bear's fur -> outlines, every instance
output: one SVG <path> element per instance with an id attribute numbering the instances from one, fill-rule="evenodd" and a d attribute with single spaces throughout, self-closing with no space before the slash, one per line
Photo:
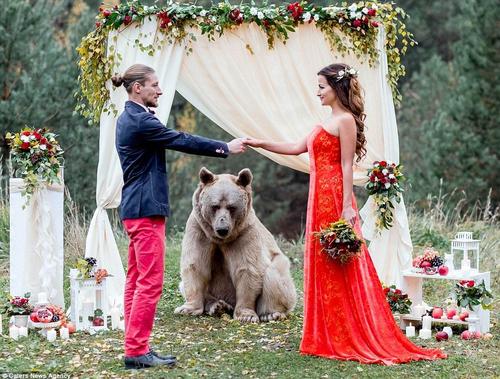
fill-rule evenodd
<path id="1" fill-rule="evenodd" d="M 248 169 L 241 170 L 237 176 L 227 174 L 215 175 L 204 167 L 200 171 L 200 183 L 193 196 L 193 208 L 188 220 L 182 244 L 182 251 L 180 268 L 185 304 L 175 309 L 175 313 L 197 315 L 204 313 L 215 315 L 225 312 L 233 312 L 234 318 L 243 322 L 258 322 L 284 319 L 293 309 L 296 303 L 296 290 L 291 276 L 289 259 L 281 252 L 273 237 L 256 216 L 252 204 L 252 172 Z"/>

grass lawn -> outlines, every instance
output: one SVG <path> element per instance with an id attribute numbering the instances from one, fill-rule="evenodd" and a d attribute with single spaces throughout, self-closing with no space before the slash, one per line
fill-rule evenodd
<path id="1" fill-rule="evenodd" d="M 394 366 L 364 365 L 354 362 L 346 362 L 303 356 L 298 353 L 302 322 L 302 305 L 300 301 L 292 317 L 284 322 L 260 324 L 243 325 L 227 317 L 220 318 L 200 317 L 196 318 L 174 315 L 173 309 L 184 302 L 177 290 L 179 279 L 178 269 L 180 252 L 180 238 L 169 239 L 164 292 L 159 305 L 151 346 L 163 353 L 172 353 L 178 357 L 179 365 L 174 369 L 151 369 L 139 371 L 124 371 L 122 362 L 123 354 L 122 343 L 124 334 L 120 331 L 112 331 L 91 336 L 82 332 L 74 334 L 68 342 L 57 339 L 55 343 L 49 343 L 31 331 L 29 338 L 14 341 L 4 336 L 0 338 L 0 373 L 69 373 L 68 377 L 89 378 L 120 378 L 129 377 L 164 378 L 345 378 L 460 378 L 499 377 L 498 338 L 499 327 L 494 326 L 492 332 L 496 338 L 489 340 L 462 341 L 456 335 L 449 342 L 424 341 L 415 339 L 416 344 L 442 348 L 449 354 L 449 359 L 432 362 L 418 362 Z M 282 243 L 284 249 L 292 259 L 294 277 L 298 288 L 302 289 L 302 245 Z M 8 277 L 5 270 L 0 279 L 0 286 L 7 287 Z M 435 292 L 432 288 L 426 288 L 427 293 Z M 122 242 L 120 250 L 125 250 Z"/>

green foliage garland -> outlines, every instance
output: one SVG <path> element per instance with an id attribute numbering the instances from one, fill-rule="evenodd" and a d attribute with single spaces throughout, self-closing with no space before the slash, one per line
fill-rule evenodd
<path id="1" fill-rule="evenodd" d="M 144 46 L 139 39 L 135 41 L 135 46 L 151 55 L 165 43 L 185 43 L 190 52 L 189 41 L 195 37 L 187 31 L 191 27 L 196 27 L 211 40 L 223 34 L 225 30 L 237 28 L 241 24 L 254 22 L 266 33 L 269 48 L 273 48 L 276 38 L 285 44 L 290 32 L 295 32 L 299 24 L 315 22 L 324 34 L 332 49 L 338 51 L 343 55 L 352 51 L 357 57 L 367 56 L 369 64 L 373 66 L 377 61 L 379 52 L 376 43 L 379 25 L 384 25 L 386 36 L 385 48 L 387 56 L 389 73 L 388 78 L 396 103 L 400 103 L 401 97 L 397 89 L 398 79 L 405 74 L 405 69 L 401 62 L 401 55 L 406 53 L 408 45 L 415 45 L 413 35 L 407 31 L 404 22 L 406 15 L 404 10 L 389 3 L 379 3 L 375 1 L 363 1 L 350 5 L 322 7 L 304 1 L 278 5 L 264 3 L 261 7 L 254 4 L 231 5 L 228 1 L 215 4 L 207 9 L 195 4 L 171 3 L 166 7 L 150 6 L 143 5 L 140 1 L 128 1 L 110 8 L 100 7 L 96 23 L 96 29 L 83 38 L 77 50 L 80 55 L 79 65 L 81 73 L 79 77 L 81 91 L 76 94 L 78 103 L 77 110 L 93 122 L 98 122 L 102 111 L 117 111 L 111 107 L 106 108 L 109 98 L 109 91 L 106 87 L 107 80 L 111 77 L 115 63 L 120 57 L 110 45 L 108 55 L 106 54 L 109 31 L 127 27 L 134 23 L 142 23 L 145 18 L 157 17 L 158 29 L 167 37 L 164 41 L 156 40 L 152 45 Z M 246 47 L 252 52 L 250 45 Z"/>

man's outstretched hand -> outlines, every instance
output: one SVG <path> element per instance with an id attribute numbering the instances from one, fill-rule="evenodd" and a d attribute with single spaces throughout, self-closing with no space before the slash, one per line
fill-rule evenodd
<path id="1" fill-rule="evenodd" d="M 247 140 L 247 138 L 243 137 L 245 138 L 238 138 L 234 139 L 227 144 L 229 149 L 229 153 L 232 154 L 237 154 L 245 152 L 246 148 L 245 144 Z"/>

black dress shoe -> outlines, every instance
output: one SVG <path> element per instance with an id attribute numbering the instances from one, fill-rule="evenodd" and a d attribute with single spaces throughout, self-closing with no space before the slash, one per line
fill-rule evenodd
<path id="1" fill-rule="evenodd" d="M 168 360 L 176 360 L 176 356 L 170 355 L 161 355 L 157 352 L 152 349 L 151 348 L 149 352 L 156 357 L 161 359 Z"/>
<path id="2" fill-rule="evenodd" d="M 125 369 L 141 369 L 145 368 L 161 366 L 165 366 L 169 368 L 173 368 L 176 364 L 176 359 L 161 359 L 155 356 L 150 352 L 143 355 L 130 357 L 125 357 L 124 359 Z"/>

